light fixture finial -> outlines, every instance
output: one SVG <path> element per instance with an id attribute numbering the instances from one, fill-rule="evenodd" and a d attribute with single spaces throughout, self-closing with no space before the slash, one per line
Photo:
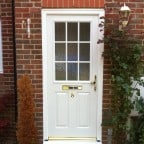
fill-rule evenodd
<path id="1" fill-rule="evenodd" d="M 130 12 L 131 10 L 124 2 L 124 7 L 123 5 L 120 9 L 120 11 L 126 11 Z"/>

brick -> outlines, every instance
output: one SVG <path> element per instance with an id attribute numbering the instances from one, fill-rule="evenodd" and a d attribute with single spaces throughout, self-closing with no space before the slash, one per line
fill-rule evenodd
<path id="1" fill-rule="evenodd" d="M 36 13 L 40 11 L 40 9 L 38 8 L 31 8 L 30 11 L 30 13 Z"/>
<path id="2" fill-rule="evenodd" d="M 99 7 L 99 0 L 94 0 L 95 6 L 95 7 Z"/>
<path id="3" fill-rule="evenodd" d="M 43 8 L 44 6 L 48 6 L 48 0 L 43 0 L 42 4 Z"/>
<path id="4" fill-rule="evenodd" d="M 100 7 L 104 7 L 104 0 L 98 0 L 100 1 L 99 6 Z"/>
<path id="5" fill-rule="evenodd" d="M 15 11 L 16 9 L 16 13 L 29 13 L 29 11 L 30 13 L 29 8 L 16 8 Z"/>
<path id="6" fill-rule="evenodd" d="M 68 4 L 69 0 L 62 0 L 62 7 L 68 7 Z"/>
<path id="7" fill-rule="evenodd" d="M 19 3 L 19 4 L 17 4 L 17 7 L 33 7 L 33 3 Z M 18 6 L 19 5 L 19 6 Z"/>
<path id="8" fill-rule="evenodd" d="M 81 8 L 85 7 L 85 0 L 80 0 L 80 6 Z"/>
<path id="9" fill-rule="evenodd" d="M 63 6 L 63 0 L 58 0 L 57 7 L 58 7 L 62 8 Z"/>
<path id="10" fill-rule="evenodd" d="M 138 2 L 136 3 L 141 2 L 143 3 L 143 0 L 129 0 L 129 2 Z"/>
<path id="11" fill-rule="evenodd" d="M 43 1 L 42 5 L 45 9 L 46 7 L 51 8 L 49 7 L 54 8 L 63 8 L 61 7 L 70 8 L 74 8 L 72 7 L 78 8 L 78 7 L 82 8 L 86 7 L 84 8 L 90 8 L 94 7 L 92 8 L 97 7 L 97 8 L 101 7 L 104 7 L 104 0 L 43 0 Z"/>
<path id="12" fill-rule="evenodd" d="M 74 5 L 73 0 L 69 0 L 68 3 L 68 7 L 74 7 Z"/>
<path id="13" fill-rule="evenodd" d="M 53 7 L 53 0 L 47 0 L 47 5 L 45 6 L 44 4 L 44 7 Z"/>

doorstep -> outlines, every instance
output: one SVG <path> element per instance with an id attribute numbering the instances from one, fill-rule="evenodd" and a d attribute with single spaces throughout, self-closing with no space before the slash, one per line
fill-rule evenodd
<path id="1" fill-rule="evenodd" d="M 50 140 L 48 141 L 44 141 L 43 144 L 103 144 L 100 142 L 93 141 L 85 140 Z"/>

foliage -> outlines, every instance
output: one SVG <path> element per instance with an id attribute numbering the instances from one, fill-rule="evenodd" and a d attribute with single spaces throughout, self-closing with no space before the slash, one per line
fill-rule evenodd
<path id="1" fill-rule="evenodd" d="M 17 134 L 17 139 L 19 143 L 20 144 L 37 144 L 38 140 L 37 134 L 37 130 L 35 126 L 34 118 L 35 107 L 33 97 L 34 91 L 29 76 L 25 75 L 21 77 L 18 82 L 18 104 L 19 108 L 18 113 L 18 120 L 17 129 L 18 127 Z"/>
<path id="2" fill-rule="evenodd" d="M 134 107 L 134 102 L 131 100 L 135 92 L 138 97 L 139 95 L 139 89 L 135 86 L 137 85 L 133 86 L 132 85 L 135 80 L 138 84 L 143 85 L 143 81 L 141 79 L 141 74 L 143 70 L 144 65 L 143 64 L 141 54 L 142 56 L 143 47 L 140 41 L 135 38 L 133 38 L 131 34 L 126 30 L 120 31 L 116 29 L 113 26 L 113 29 L 110 28 L 107 35 L 106 35 L 104 40 L 106 48 L 106 51 L 104 52 L 104 56 L 110 58 L 111 62 L 111 73 L 112 93 L 112 103 L 111 107 L 112 111 L 112 116 L 113 136 L 113 143 L 116 144 L 120 144 L 125 142 L 126 141 L 127 129 L 127 122 L 129 115 Z"/>
<path id="3" fill-rule="evenodd" d="M 1 114 L 0 121 L 0 139 L 1 143 L 3 140 L 2 139 L 6 133 L 6 131 L 10 125 L 10 120 L 9 119 L 4 117 L 3 114 L 5 114 L 6 109 L 9 103 L 10 103 L 10 98 L 11 100 L 10 96 L 11 98 L 11 94 L 6 94 L 0 97 L 0 116 Z"/>

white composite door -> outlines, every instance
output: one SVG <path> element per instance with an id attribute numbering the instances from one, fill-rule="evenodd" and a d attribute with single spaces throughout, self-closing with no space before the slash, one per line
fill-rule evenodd
<path id="1" fill-rule="evenodd" d="M 74 139 L 81 138 L 97 138 L 97 131 L 101 132 L 100 124 L 101 118 L 101 99 L 101 93 L 100 93 L 102 85 L 102 61 L 101 54 L 102 51 L 97 43 L 99 36 L 99 16 L 97 15 L 76 15 L 68 14 L 64 15 L 56 14 L 48 14 L 44 16 L 45 22 L 43 27 L 44 39 L 43 46 L 45 47 L 43 52 L 43 56 L 44 96 L 44 128 L 45 130 L 44 135 L 49 139 L 61 139 L 70 138 Z"/>

